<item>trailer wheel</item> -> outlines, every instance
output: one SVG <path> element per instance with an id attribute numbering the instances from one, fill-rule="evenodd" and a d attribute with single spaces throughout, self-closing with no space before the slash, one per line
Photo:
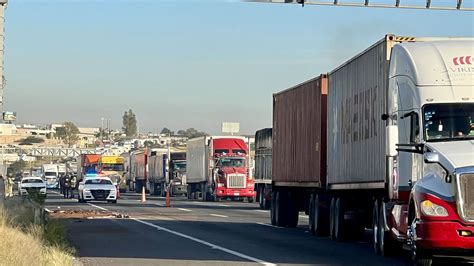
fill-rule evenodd
<path id="1" fill-rule="evenodd" d="M 296 197 L 296 194 L 294 193 L 287 192 L 286 195 L 287 199 L 284 203 L 283 205 L 285 209 L 286 217 L 286 226 L 292 228 L 293 228 L 297 227 L 298 223 L 299 214 L 298 205 L 298 201 Z"/>
<path id="2" fill-rule="evenodd" d="M 287 226 L 287 214 L 285 206 L 286 197 L 286 193 L 282 191 L 278 191 L 276 192 L 275 209 L 275 216 L 276 226 L 283 227 Z"/>
<path id="3" fill-rule="evenodd" d="M 276 197 L 276 193 L 277 192 L 273 191 L 270 193 L 272 194 L 272 198 L 270 208 L 270 215 L 271 225 L 275 226 L 276 224 L 276 216 L 275 212 L 276 208 L 276 200 L 275 202 Z"/>
<path id="4" fill-rule="evenodd" d="M 203 202 L 207 201 L 208 194 L 207 189 L 207 184 L 205 183 L 201 183 L 202 200 Z"/>
<path id="5" fill-rule="evenodd" d="M 334 230 L 334 234 L 337 241 L 343 241 L 345 236 L 344 227 L 344 207 L 343 202 L 341 197 L 338 197 L 335 204 L 334 213 L 335 219 Z"/>
<path id="6" fill-rule="evenodd" d="M 309 231 L 310 231 L 312 235 L 316 235 L 315 227 L 314 214 L 314 199 L 315 195 L 314 193 L 310 195 L 309 212 Z"/>
<path id="7" fill-rule="evenodd" d="M 335 211 L 336 197 L 332 197 L 331 199 L 330 208 L 330 219 L 329 230 L 330 238 L 334 240 L 335 238 L 336 240 L 335 233 Z"/>
<path id="8" fill-rule="evenodd" d="M 375 199 L 374 204 L 372 218 L 373 238 L 373 247 L 375 254 L 380 254 L 381 250 L 380 249 L 379 238 L 380 240 L 379 229 L 379 221 L 380 201 L 377 199 Z"/>
<path id="9" fill-rule="evenodd" d="M 257 191 L 257 196 L 256 196 L 258 200 L 260 209 L 265 209 L 264 206 L 264 198 L 263 191 L 264 189 L 259 184 Z"/>
<path id="10" fill-rule="evenodd" d="M 320 236 L 324 236 L 328 234 L 327 213 L 325 214 L 323 208 L 321 208 L 319 196 L 318 194 L 312 194 L 311 196 L 310 207 L 310 214 L 309 212 L 310 220 L 310 225 L 311 233 L 314 235 Z"/>
<path id="11" fill-rule="evenodd" d="M 190 184 L 189 183 L 186 187 L 187 191 L 186 193 L 187 199 L 190 199 L 188 200 L 192 199 L 192 189 Z"/>

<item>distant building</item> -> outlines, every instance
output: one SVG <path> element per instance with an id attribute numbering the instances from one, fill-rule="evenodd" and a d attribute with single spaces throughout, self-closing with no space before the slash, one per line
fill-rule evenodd
<path id="1" fill-rule="evenodd" d="M 17 127 L 13 124 L 0 124 L 0 135 L 5 136 L 9 136 L 16 135 L 18 134 L 17 129 Z"/>
<path id="2" fill-rule="evenodd" d="M 79 139 L 79 147 L 82 148 L 95 144 L 97 139 L 97 135 L 100 133 L 100 129 L 98 128 L 94 128 L 78 127 L 79 133 L 78 135 Z"/>

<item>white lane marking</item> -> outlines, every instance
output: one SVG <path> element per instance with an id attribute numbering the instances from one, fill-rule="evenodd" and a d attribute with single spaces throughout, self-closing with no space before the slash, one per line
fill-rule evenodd
<path id="1" fill-rule="evenodd" d="M 154 203 L 154 205 L 160 206 L 164 206 L 164 204 L 158 203 Z"/>
<path id="2" fill-rule="evenodd" d="M 105 211 L 110 211 L 107 209 L 102 207 L 89 203 L 88 202 L 89 205 L 97 208 Z"/>
<path id="3" fill-rule="evenodd" d="M 267 210 L 257 210 L 255 211 L 266 213 L 270 212 Z"/>
<path id="4" fill-rule="evenodd" d="M 232 255 L 258 263 L 262 265 L 272 266 L 276 266 L 276 264 L 264 261 L 260 259 L 243 254 L 239 252 L 222 247 L 203 240 L 172 230 L 147 222 L 135 218 L 131 218 L 131 219 L 154 228 L 158 229 L 183 238 L 202 244 L 209 247 L 213 249 L 216 249 Z"/>
<path id="5" fill-rule="evenodd" d="M 232 207 L 230 205 L 220 204 L 217 206 L 228 207 Z"/>
<path id="6" fill-rule="evenodd" d="M 193 211 L 188 209 L 183 208 L 177 208 L 177 209 L 188 212 L 189 212 Z"/>
<path id="7" fill-rule="evenodd" d="M 256 222 L 256 224 L 269 227 L 282 229 L 282 227 L 274 226 L 273 225 L 264 223 Z"/>
<path id="8" fill-rule="evenodd" d="M 232 255 L 258 263 L 262 265 L 271 266 L 277 266 L 277 264 L 272 263 L 264 261 L 260 259 L 246 255 L 242 253 L 229 249 L 222 247 L 200 239 L 191 236 L 175 231 L 169 229 L 135 218 L 131 218 L 132 220 L 157 229 L 192 241 L 202 244 L 211 248 L 219 250 Z M 99 206 L 88 203 L 92 206 L 108 211 L 108 210 Z"/>
<path id="9" fill-rule="evenodd" d="M 185 203 L 196 204 L 202 204 L 205 202 L 194 201 L 190 201 Z"/>
<path id="10" fill-rule="evenodd" d="M 212 216 L 224 218 L 228 218 L 229 216 L 222 215 L 216 214 L 209 214 Z"/>
<path id="11" fill-rule="evenodd" d="M 305 218 L 309 219 L 309 216 L 303 215 L 299 215 L 300 218 Z"/>

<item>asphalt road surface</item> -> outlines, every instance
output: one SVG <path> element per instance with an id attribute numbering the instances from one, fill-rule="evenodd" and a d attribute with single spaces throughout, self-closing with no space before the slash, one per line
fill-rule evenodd
<path id="1" fill-rule="evenodd" d="M 171 198 L 171 207 L 165 207 L 164 197 L 148 197 L 145 203 L 141 203 L 139 195 L 132 193 L 122 195 L 117 204 L 97 202 L 79 203 L 74 199 L 66 199 L 52 190 L 48 196 L 46 206 L 50 211 L 83 210 L 109 211 L 129 216 L 129 218 L 117 218 L 69 219 L 67 223 L 69 240 L 76 249 L 79 262 L 85 265 L 298 265 L 409 265 L 409 259 L 403 252 L 398 256 L 391 258 L 384 258 L 373 253 L 370 243 L 370 233 L 366 240 L 358 242 L 353 241 L 340 243 L 327 238 L 313 237 L 308 231 L 308 217 L 301 213 L 298 228 L 280 228 L 269 225 L 269 212 L 258 208 L 258 204 L 252 203 L 225 201 L 221 202 L 211 202 L 189 201 L 184 198 Z"/>

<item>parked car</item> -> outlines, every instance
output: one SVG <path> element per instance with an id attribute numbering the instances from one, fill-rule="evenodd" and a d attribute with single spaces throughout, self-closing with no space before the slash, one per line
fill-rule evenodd
<path id="1" fill-rule="evenodd" d="M 105 201 L 113 203 L 117 203 L 117 189 L 109 177 L 95 177 L 93 178 L 87 178 L 80 182 L 78 188 L 78 201 L 82 203 L 89 201 Z"/>
<path id="2" fill-rule="evenodd" d="M 19 193 L 22 197 L 23 196 L 29 195 L 34 193 L 46 196 L 47 193 L 46 184 L 41 177 L 24 177 L 20 182 L 19 189 Z"/>

